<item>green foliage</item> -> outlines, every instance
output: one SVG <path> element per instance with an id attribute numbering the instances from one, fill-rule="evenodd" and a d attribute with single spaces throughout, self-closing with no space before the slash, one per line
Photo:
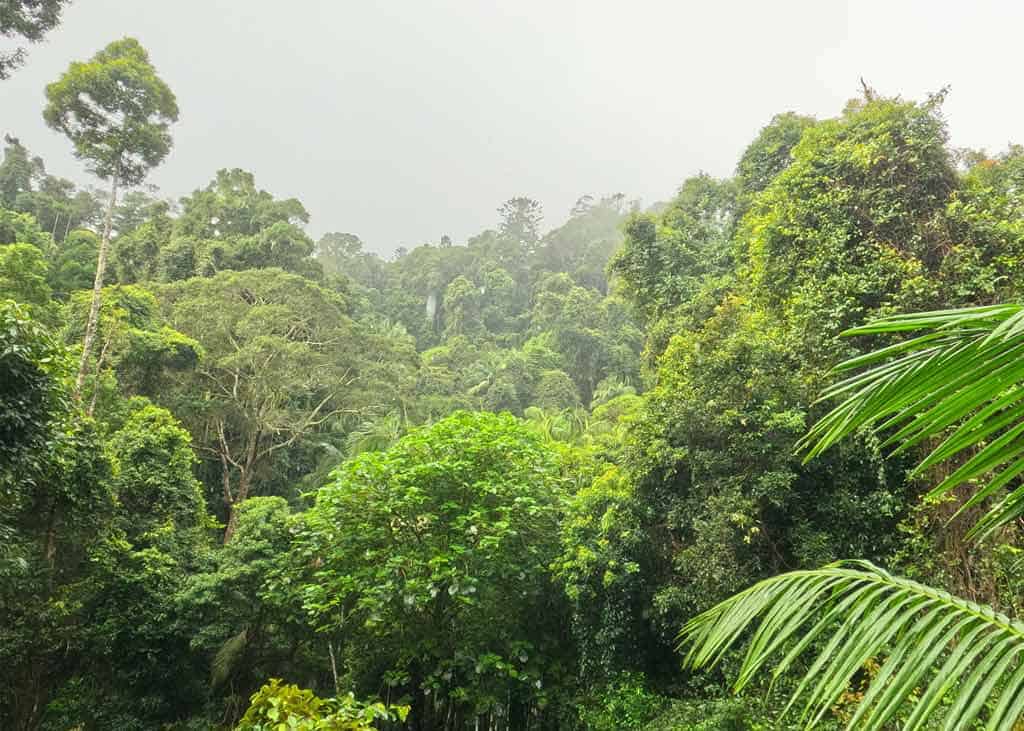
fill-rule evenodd
<path id="1" fill-rule="evenodd" d="M 580 716 L 585 728 L 591 731 L 614 731 L 646 728 L 648 722 L 657 717 L 665 704 L 665 699 L 649 691 L 646 687 L 642 676 L 623 674 L 603 688 L 595 697 L 587 699 L 580 707 Z"/>
<path id="2" fill-rule="evenodd" d="M 1024 152 L 1016 146 L 997 156 L 950 151 L 938 95 L 918 104 L 869 92 L 832 120 L 776 115 L 744 152 L 731 179 L 690 176 L 671 200 L 644 212 L 621 195 L 579 198 L 564 224 L 544 234 L 539 203 L 523 196 L 505 202 L 494 225 L 458 245 L 446 236 L 381 259 L 352 234 L 329 233 L 313 244 L 303 203 L 263 191 L 245 169 L 227 169 L 176 204 L 137 190 L 116 201 L 117 183 L 135 183 L 167 153 L 176 105 L 136 42 L 125 38 L 50 85 L 47 116 L 101 176 L 114 176 L 111 236 L 97 236 L 97 198 L 54 176 L 13 137 L 0 165 L 0 297 L 0 356 L 0 662 L 11 678 L 0 692 L 0 725 L 22 729 L 285 728 L 767 729 L 808 722 L 778 719 L 790 694 L 808 700 L 813 726 L 959 722 L 958 698 L 982 705 L 977 722 L 993 719 L 1021 676 L 1014 623 L 982 607 L 982 600 L 1014 617 L 1022 605 L 1017 392 L 1018 305 L 1024 269 Z M 40 321 L 73 343 L 90 330 L 75 400 L 68 393 L 68 355 Z M 804 570 L 857 555 L 943 586 L 933 591 L 864 565 Z M 694 664 L 718 663 L 715 676 L 679 669 L 674 639 L 685 624 Z M 849 399 L 830 413 L 817 399 L 833 362 L 851 376 L 825 393 Z M 760 669 L 778 659 L 799 678 L 756 685 Z M 955 516 L 972 517 L 990 541 L 969 543 Z M 353 700 L 377 695 L 409 706 L 409 718 L 386 718 L 395 707 Z M 721 677 L 737 673 L 745 694 L 724 698 Z M 916 508 L 917 478 L 939 486 Z M 908 318 L 891 316 L 908 308 L 946 309 Z M 109 244 L 111 265 L 88 296 Z M 943 675 L 980 658 L 958 682 Z M 798 451 L 814 443 L 816 460 L 802 464 Z M 746 656 L 738 647 L 761 618 Z M 866 356 L 873 333 L 886 339 Z"/>
<path id="3" fill-rule="evenodd" d="M 168 524 L 181 530 L 200 525 L 206 516 L 205 504 L 200 485 L 193 475 L 194 456 L 189 435 L 169 412 L 156 406 L 146 406 L 132 414 L 121 428 L 110 437 L 109 446 L 114 462 L 114 487 L 122 520 L 122 528 L 129 539 L 134 541 Z"/>
<path id="4" fill-rule="evenodd" d="M 98 236 L 89 230 L 75 230 L 70 232 L 56 249 L 50 268 L 48 280 L 55 293 L 62 298 L 68 298 L 73 292 L 91 288 L 95 279 L 96 261 L 100 242 Z"/>
<path id="5" fill-rule="evenodd" d="M 658 653 L 658 643 L 651 624 L 643 617 L 655 586 L 653 581 L 658 571 L 657 558 L 645 526 L 654 518 L 653 511 L 643 505 L 620 470 L 613 467 L 572 496 L 560 528 L 563 551 L 554 566 L 573 609 L 572 627 L 580 658 L 581 676 L 596 685 L 603 679 L 611 679 L 621 670 L 652 669 L 669 657 L 667 652 Z"/>
<path id="6" fill-rule="evenodd" d="M 582 402 L 588 405 L 598 383 L 608 377 L 617 377 L 627 381 L 636 380 L 642 337 L 618 300 L 611 298 L 602 299 L 595 291 L 576 286 L 566 274 L 546 276 L 535 288 L 530 332 L 544 338 L 544 344 L 561 356 L 560 361 L 571 376 Z M 567 408 L 575 404 L 556 390 L 537 397 L 537 405 L 543 408 Z"/>
<path id="7" fill-rule="evenodd" d="M 938 267 L 942 242 L 948 237 L 941 216 L 956 178 L 936 100 L 921 105 L 899 101 L 877 100 L 851 107 L 842 117 L 810 126 L 792 151 L 793 161 L 757 198 L 744 220 L 736 251 L 758 302 L 792 320 L 811 357 L 825 361 L 834 359 L 836 335 L 881 307 L 918 307 L 937 298 L 936 281 L 927 277 Z"/>
<path id="8" fill-rule="evenodd" d="M 47 279 L 47 266 L 42 253 L 35 245 L 20 243 L 0 247 L 0 297 L 15 300 L 30 307 L 37 315 L 46 313 L 51 298 L 51 292 Z"/>
<path id="9" fill-rule="evenodd" d="M 820 644 L 819 653 L 798 685 L 787 708 L 802 704 L 800 719 L 805 728 L 815 728 L 867 664 L 881 660 L 846 728 L 881 729 L 898 720 L 903 729 L 926 728 L 936 715 L 944 718 L 945 728 L 967 728 L 981 715 L 992 729 L 1014 729 L 1024 704 L 1021 688 L 1024 678 L 1016 663 L 1024 637 L 1024 625 L 984 607 L 912 581 L 897 578 L 866 562 L 831 565 L 819 570 L 787 573 L 760 583 L 688 622 L 680 637 L 690 648 L 686 663 L 696 667 L 720 662 L 724 652 L 741 638 L 750 622 L 760 619 L 734 686 L 739 691 L 774 657 L 772 675 L 777 678 L 791 669 L 801 654 Z"/>
<path id="10" fill-rule="evenodd" d="M 985 536 L 1017 519 L 1024 511 L 1024 486 L 1002 493 L 1024 469 L 1019 457 L 1024 444 L 1018 437 L 1024 429 L 1017 408 L 1023 393 L 1019 386 L 1022 376 L 1016 353 L 1024 342 L 1024 307 L 1017 305 L 995 305 L 983 307 L 893 316 L 844 333 L 851 336 L 924 330 L 922 335 L 844 362 L 836 368 L 840 373 L 870 365 L 868 371 L 848 377 L 825 391 L 822 398 L 845 396 L 846 400 L 816 424 L 804 439 L 809 459 L 868 424 L 879 433 L 889 433 L 881 446 L 897 445 L 897 454 L 930 440 L 943 439 L 914 470 L 919 475 L 938 464 L 952 462 L 958 466 L 931 490 L 928 497 L 939 498 L 965 483 L 980 485 L 958 509 L 957 515 L 991 498 L 996 498 L 968 535 Z"/>
<path id="11" fill-rule="evenodd" d="M 68 0 L 11 0 L 5 3 L 0 14 L 0 37 L 7 39 L 22 39 L 29 42 L 38 42 L 51 30 L 59 24 L 62 11 Z M 20 47 L 0 53 L 0 80 L 6 79 L 25 60 L 25 48 Z"/>
<path id="12" fill-rule="evenodd" d="M 557 552 L 556 527 L 563 493 L 555 455 L 510 416 L 459 412 L 431 426 L 412 431 L 383 453 L 364 453 L 343 465 L 317 496 L 316 506 L 306 515 L 298 546 L 304 561 L 314 566 L 303 587 L 304 606 L 317 626 L 343 639 L 349 671 L 372 682 L 375 673 L 391 671 L 395 684 L 413 695 L 412 712 L 421 724 L 449 709 L 469 717 L 491 713 L 528 713 L 530 707 L 545 706 L 558 681 L 560 601 L 552 591 L 547 567 Z"/>
<path id="13" fill-rule="evenodd" d="M 29 157 L 27 149 L 15 138 L 8 135 L 4 137 L 6 143 L 3 160 L 0 164 L 0 206 L 10 209 L 14 208 L 20 195 L 27 191 L 31 190 L 32 182 L 36 169 Z"/>
<path id="14" fill-rule="evenodd" d="M 43 251 L 49 251 L 52 246 L 52 240 L 39 226 L 34 217 L 26 213 L 20 213 L 0 206 L 0 244 L 13 244 L 18 243 L 31 244 Z"/>
<path id="15" fill-rule="evenodd" d="M 379 721 L 405 720 L 408 711 L 407 707 L 390 708 L 378 703 L 361 703 L 352 694 L 325 700 L 316 697 L 311 691 L 300 689 L 294 685 L 282 685 L 279 679 L 273 678 L 252 697 L 250 706 L 237 726 L 235 731 L 288 731 L 292 729 L 304 731 L 373 731 Z"/>
<path id="16" fill-rule="evenodd" d="M 142 181 L 148 172 L 165 158 L 171 147 L 170 126 L 178 117 L 177 103 L 169 87 L 157 76 L 145 50 L 135 39 L 125 38 L 113 42 L 86 62 L 74 62 L 59 80 L 47 86 L 46 93 L 48 103 L 43 116 L 49 126 L 64 133 L 73 143 L 76 156 L 89 162 L 92 171 L 101 179 L 114 178 L 125 185 L 134 185 Z"/>
<path id="17" fill-rule="evenodd" d="M 0 243 L 33 243 L 46 253 L 51 253 L 54 241 L 61 242 L 70 231 L 95 222 L 98 205 L 93 195 L 86 191 L 77 191 L 75 185 L 70 181 L 47 174 L 42 160 L 38 157 L 30 158 L 29 151 L 15 138 L 7 135 L 3 161 L 0 165 Z M 11 218 L 15 212 L 27 215 L 19 221 Z"/>
<path id="18" fill-rule="evenodd" d="M 702 290 L 714 284 L 716 278 L 726 276 L 732 268 L 730 237 L 734 221 L 735 193 L 733 184 L 701 175 L 684 182 L 675 198 L 660 215 L 634 214 L 625 224 L 625 241 L 609 264 L 609 273 L 620 282 L 618 289 L 625 294 L 644 321 L 650 322 L 694 301 L 699 301 Z"/>
<path id="19" fill-rule="evenodd" d="M 537 408 L 558 411 L 565 409 L 572 409 L 580 404 L 580 398 L 579 393 L 573 381 L 563 370 L 548 370 L 541 373 L 533 394 L 533 400 Z"/>
<path id="20" fill-rule="evenodd" d="M 225 270 L 280 268 L 316 279 L 323 277 L 320 264 L 310 258 L 315 246 L 300 227 L 308 221 L 308 213 L 297 199 L 276 200 L 269 192 L 257 188 L 253 174 L 240 169 L 222 169 L 208 186 L 182 198 L 182 214 L 168 225 L 159 214 L 152 220 L 155 229 L 141 229 L 131 235 L 131 241 L 122 252 L 134 270 L 146 265 L 145 274 L 168 282 L 195 276 L 211 276 Z M 143 261 L 133 249 L 140 246 L 145 250 L 159 249 L 153 268 L 151 259 Z"/>
<path id="21" fill-rule="evenodd" d="M 560 227 L 551 231 L 542 238 L 536 256 L 536 268 L 549 273 L 566 272 L 582 286 L 608 294 L 608 284 L 605 271 L 607 263 L 622 242 L 621 228 L 627 214 L 628 205 L 624 195 L 618 194 L 596 200 L 590 195 L 581 197 L 571 211 L 569 220 Z"/>
<path id="22" fill-rule="evenodd" d="M 364 251 L 362 242 L 355 234 L 333 232 L 324 235 L 317 243 L 313 255 L 321 265 L 326 275 L 343 275 L 368 288 L 383 289 L 386 285 L 386 277 L 384 261 L 374 254 Z"/>
<path id="23" fill-rule="evenodd" d="M 230 714 L 234 705 L 264 682 L 266 678 L 276 672 L 300 673 L 312 661 L 301 649 L 310 636 L 300 606 L 293 601 L 286 585 L 275 585 L 274 580 L 286 566 L 282 559 L 288 555 L 292 539 L 289 505 L 280 497 L 253 497 L 239 504 L 237 511 L 237 526 L 229 541 L 211 557 L 210 563 L 188 578 L 178 598 L 178 612 L 181 622 L 191 630 L 190 648 L 201 657 L 209 680 L 209 688 L 224 706 L 220 712 Z"/>
<path id="24" fill-rule="evenodd" d="M 96 333 L 100 348 L 90 367 L 97 376 L 92 384 L 91 399 L 93 405 L 102 395 L 100 412 L 108 416 L 116 407 L 120 395 L 104 394 L 103 376 L 115 375 L 122 392 L 132 395 L 155 395 L 165 386 L 170 375 L 191 370 L 204 352 L 198 342 L 164 324 L 157 301 L 152 292 L 135 285 L 115 286 L 103 288 Z M 65 312 L 67 323 L 67 336 L 70 341 L 78 340 L 85 328 L 93 293 L 81 290 L 73 295 Z"/>
<path id="25" fill-rule="evenodd" d="M 515 197 L 505 202 L 498 210 L 501 217 L 500 231 L 504 236 L 524 244 L 528 247 L 536 246 L 540 238 L 539 226 L 543 216 L 541 205 L 535 200 L 525 197 Z"/>
<path id="26" fill-rule="evenodd" d="M 365 392 L 377 385 L 360 372 L 361 352 L 345 303 L 339 296 L 302 277 L 275 269 L 223 273 L 162 286 L 156 289 L 167 323 L 197 341 L 204 351 L 193 369 L 177 372 L 174 385 L 158 395 L 160 402 L 181 413 L 198 447 L 212 459 L 231 534 L 233 506 L 247 498 L 262 470 L 269 468 L 272 456 L 279 462 L 289 448 L 301 446 L 347 410 L 357 411 L 367 397 L 375 400 L 380 390 Z"/>
<path id="27" fill-rule="evenodd" d="M 723 697 L 713 692 L 709 698 L 700 695 L 672 702 L 659 716 L 644 727 L 644 731 L 781 731 L 795 731 L 798 727 L 779 720 L 777 710 L 767 705 L 762 698 L 748 697 Z M 815 727 L 823 731 L 840 728 L 834 722 L 825 719 Z"/>
<path id="28" fill-rule="evenodd" d="M 800 141 L 805 130 L 815 123 L 814 119 L 789 112 L 774 116 L 768 125 L 760 131 L 757 138 L 746 148 L 737 165 L 736 174 L 738 182 L 743 193 L 750 196 L 764 190 L 792 162 L 792 151 Z"/>
<path id="29" fill-rule="evenodd" d="M 24 307 L 10 300 L 0 301 L 0 431 L 0 494 L 7 511 L 20 490 L 37 482 L 45 469 L 45 455 L 55 437 L 54 426 L 69 405 L 64 386 L 68 365 L 66 354 L 49 332 L 31 317 Z"/>
<path id="30" fill-rule="evenodd" d="M 120 233 L 113 246 L 112 261 L 118 282 L 127 283 L 165 279 L 171 280 L 182 278 L 190 271 L 191 262 L 181 263 L 178 267 L 168 263 L 175 258 L 171 252 L 174 248 L 169 241 L 172 235 L 172 220 L 161 211 L 157 211 L 152 216 L 136 225 L 127 233 Z M 162 264 L 170 269 L 161 269 Z"/>
<path id="31" fill-rule="evenodd" d="M 18 418 L 37 434 L 19 434 L 15 445 L 5 444 L 5 458 L 14 457 L 13 463 L 3 465 L 3 531 L 16 571 L 0 564 L 0 659 L 10 681 L 4 685 L 0 702 L 14 728 L 34 728 L 45 710 L 39 699 L 47 700 L 72 669 L 67 657 L 81 647 L 84 630 L 80 581 L 90 572 L 92 554 L 108 534 L 115 505 L 110 483 L 110 466 L 93 422 L 69 409 L 62 383 L 47 386 L 38 363 L 25 370 L 16 363 L 36 348 L 13 346 L 5 359 L 21 380 L 34 371 L 35 386 L 59 393 L 44 412 L 20 414 Z M 19 458 L 17 451 L 27 437 L 44 439 L 37 449 Z M 25 392 L 31 408 L 33 395 Z"/>

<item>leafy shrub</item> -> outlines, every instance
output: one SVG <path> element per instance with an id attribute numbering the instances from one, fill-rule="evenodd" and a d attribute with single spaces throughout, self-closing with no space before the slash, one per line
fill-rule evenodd
<path id="1" fill-rule="evenodd" d="M 642 729 L 666 707 L 666 699 L 647 690 L 644 674 L 623 673 L 591 696 L 580 708 L 580 716 L 585 728 L 595 731 L 619 731 L 627 729 Z"/>
<path id="2" fill-rule="evenodd" d="M 373 731 L 376 721 L 404 721 L 408 712 L 408 707 L 388 707 L 378 702 L 366 703 L 356 700 L 351 693 L 337 698 L 321 699 L 309 690 L 299 688 L 295 685 L 283 685 L 279 679 L 272 679 L 252 696 L 250 705 L 235 731 Z"/>

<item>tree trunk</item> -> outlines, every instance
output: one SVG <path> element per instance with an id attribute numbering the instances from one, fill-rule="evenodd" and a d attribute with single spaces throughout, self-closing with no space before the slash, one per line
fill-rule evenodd
<path id="1" fill-rule="evenodd" d="M 262 432 L 258 431 L 249 438 L 246 448 L 244 459 L 239 465 L 236 461 L 235 465 L 238 469 L 239 477 L 237 490 L 230 497 L 227 504 L 228 514 L 228 520 L 224 537 L 224 544 L 227 544 L 233 535 L 237 525 L 236 507 L 247 499 L 255 469 L 260 457 L 258 450 Z M 226 482 L 225 489 L 227 490 L 229 486 Z"/>
<path id="2" fill-rule="evenodd" d="M 227 524 L 225 530 L 223 543 L 227 544 L 233 535 L 237 526 L 237 506 L 246 499 L 250 488 L 251 480 L 251 470 L 244 468 L 239 471 L 239 483 L 233 497 L 227 506 L 228 514 Z"/>
<path id="3" fill-rule="evenodd" d="M 237 526 L 237 519 L 236 504 L 232 502 L 227 505 L 228 517 L 223 538 L 223 544 L 225 545 L 229 543 L 234 533 Z"/>
<path id="4" fill-rule="evenodd" d="M 57 552 L 57 525 L 58 519 L 56 502 L 50 507 L 47 523 L 46 536 L 44 550 L 44 556 L 49 567 L 48 586 L 52 592 L 54 583 Z"/>
<path id="5" fill-rule="evenodd" d="M 83 341 L 83 349 L 76 381 L 75 392 L 76 399 L 81 399 L 81 393 L 88 367 L 88 361 L 96 333 L 101 303 L 101 295 L 112 224 L 112 219 L 118 192 L 119 177 L 116 171 L 112 177 L 110 197 L 108 204 L 102 237 L 99 248 L 91 304 Z"/>

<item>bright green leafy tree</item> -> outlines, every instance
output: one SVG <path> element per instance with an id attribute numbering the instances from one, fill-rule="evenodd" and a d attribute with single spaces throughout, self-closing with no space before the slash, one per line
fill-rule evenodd
<path id="1" fill-rule="evenodd" d="M 451 716 L 460 728 L 472 728 L 476 718 L 504 717 L 516 724 L 550 703 L 560 678 L 560 600 L 552 590 L 548 566 L 557 553 L 557 524 L 563 493 L 556 455 L 510 416 L 458 412 L 429 427 L 415 430 L 382 453 L 365 453 L 344 464 L 318 494 L 316 506 L 306 516 L 297 549 L 312 568 L 305 580 L 304 601 L 312 621 L 337 642 L 344 670 L 372 686 L 381 672 L 391 679 L 395 693 L 408 692 L 413 696 L 411 716 L 417 728 L 428 728 Z"/>

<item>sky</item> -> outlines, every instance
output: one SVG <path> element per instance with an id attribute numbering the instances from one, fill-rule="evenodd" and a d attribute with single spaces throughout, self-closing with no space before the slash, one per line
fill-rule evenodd
<path id="1" fill-rule="evenodd" d="M 257 184 L 279 197 L 298 197 L 311 213 L 310 235 L 339 230 L 359 235 L 370 249 L 384 254 L 449 235 L 457 243 L 496 223 L 498 206 L 511 196 L 528 195 L 544 204 L 546 229 L 561 224 L 579 196 L 622 193 L 648 204 L 669 198 L 685 178 L 701 171 L 728 177 L 745 147 L 775 113 L 791 110 L 821 118 L 835 116 L 859 90 L 862 77 L 880 93 L 918 100 L 948 84 L 952 88 L 944 108 L 954 145 L 999 151 L 1012 141 L 1024 141 L 1024 96 L 1020 92 L 1019 28 L 1024 27 L 1024 3 L 932 0 L 809 0 L 761 1 L 615 0 L 299 0 L 289 3 L 265 0 L 72 0 L 61 27 L 31 50 L 26 66 L 0 85 L 0 132 L 13 133 L 56 174 L 86 183 L 85 167 L 71 155 L 70 143 L 42 123 L 43 89 L 75 60 L 86 59 L 116 37 L 134 36 L 147 48 L 158 72 L 176 93 L 181 112 L 170 157 L 150 177 L 162 197 L 176 198 L 208 184 L 218 168 L 241 167 L 255 172 Z"/>

